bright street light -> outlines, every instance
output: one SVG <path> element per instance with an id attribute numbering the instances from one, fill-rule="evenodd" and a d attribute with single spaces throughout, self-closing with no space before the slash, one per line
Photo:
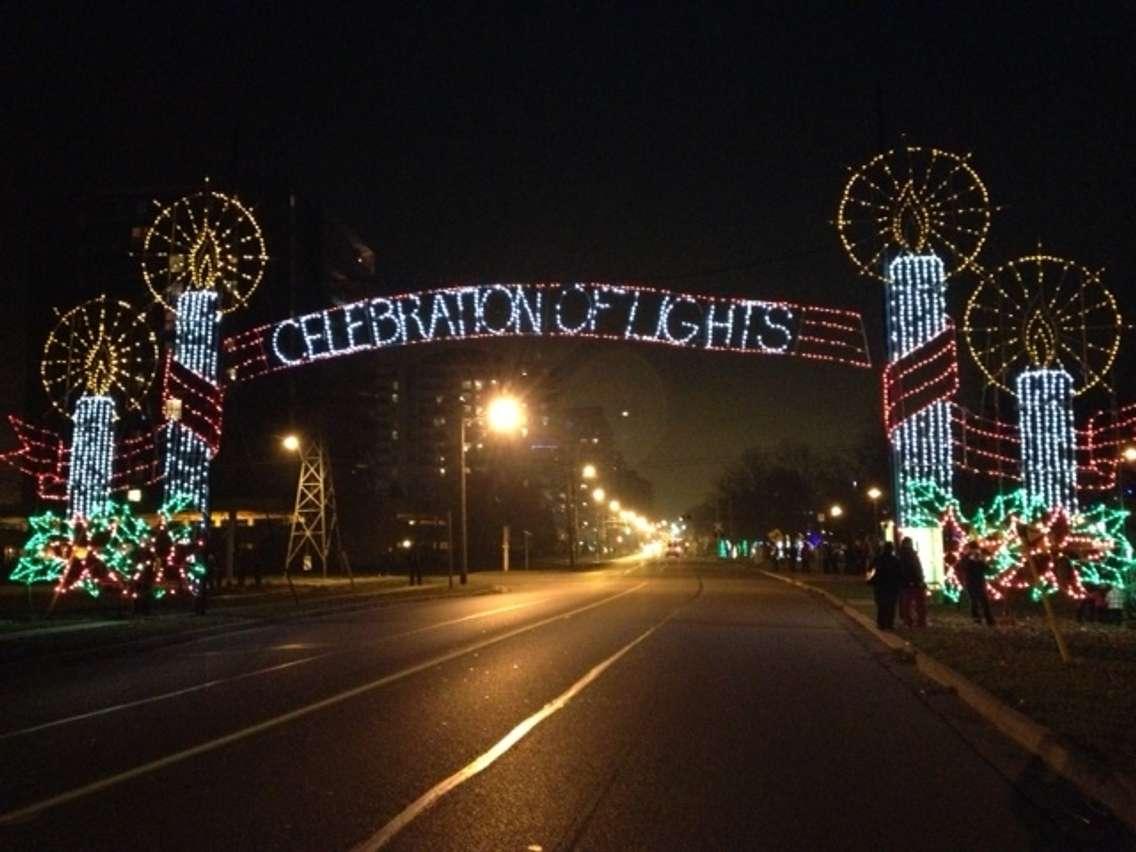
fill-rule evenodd
<path id="1" fill-rule="evenodd" d="M 1136 446 L 1127 446 L 1122 452 L 1122 458 L 1127 462 L 1136 462 Z"/>
<path id="2" fill-rule="evenodd" d="M 493 399 L 489 402 L 486 413 L 487 424 L 492 431 L 500 433 L 514 433 L 524 426 L 525 420 L 523 409 L 520 403 L 516 398 L 508 396 L 501 396 Z"/>
<path id="3" fill-rule="evenodd" d="M 609 509 L 614 513 L 620 512 L 621 504 L 619 500 L 614 499 L 609 502 Z"/>
<path id="4" fill-rule="evenodd" d="M 282 445 L 285 450 L 292 452 L 297 451 L 300 447 L 300 440 L 298 436 L 294 434 L 287 434 L 282 440 Z"/>
<path id="5" fill-rule="evenodd" d="M 883 493 L 878 487 L 873 486 L 868 489 L 867 494 L 872 503 L 873 509 L 873 519 L 876 526 L 879 527 L 879 501 Z"/>
<path id="6" fill-rule="evenodd" d="M 594 502 L 601 504 L 605 501 L 606 493 L 602 487 L 598 487 L 593 490 L 592 495 Z"/>
<path id="7" fill-rule="evenodd" d="M 829 513 L 832 518 L 838 518 L 842 516 L 844 512 L 843 508 L 839 504 L 835 504 L 830 507 Z"/>
<path id="8" fill-rule="evenodd" d="M 597 469 L 594 464 L 588 463 L 583 466 L 581 472 L 582 478 L 587 480 L 594 479 L 597 475 Z"/>

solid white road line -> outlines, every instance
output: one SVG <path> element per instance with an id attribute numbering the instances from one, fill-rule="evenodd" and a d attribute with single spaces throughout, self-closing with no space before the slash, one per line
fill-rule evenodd
<path id="1" fill-rule="evenodd" d="M 454 789 L 489 767 L 542 722 L 565 706 L 619 659 L 669 621 L 678 613 L 676 608 L 663 619 L 594 667 L 568 689 L 518 724 L 488 750 L 461 769 L 428 790 L 392 819 L 370 838 L 355 848 L 355 852 L 368 852 L 382 848 L 411 822 Z"/>
<path id="2" fill-rule="evenodd" d="M 407 677 L 557 621 L 565 619 L 606 604 L 647 586 L 646 580 L 630 588 L 564 613 L 560 613 L 456 649 L 394 673 L 332 695 L 328 697 L 228 734 L 87 784 L 20 808 L 0 814 L 0 826 L 21 822 L 50 809 L 102 791 L 122 783 L 215 750 L 351 699 Z"/>
<path id="3" fill-rule="evenodd" d="M 31 734 L 44 730 L 165 700 L 253 677 L 279 671 L 337 654 L 350 653 L 344 649 L 311 656 L 228 677 L 210 680 L 188 687 L 61 718 L 0 734 L 0 740 Z M 367 645 L 389 641 L 534 605 L 546 599 L 499 607 L 486 611 L 429 625 L 382 638 Z"/>

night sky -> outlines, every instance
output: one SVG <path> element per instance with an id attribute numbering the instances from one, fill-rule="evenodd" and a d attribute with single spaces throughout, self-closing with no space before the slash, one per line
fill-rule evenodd
<path id="1" fill-rule="evenodd" d="M 855 276 L 830 223 L 848 168 L 901 141 L 972 153 L 998 210 L 982 260 L 991 267 L 1043 245 L 1049 250 L 1107 270 L 1105 282 L 1134 311 L 1136 173 L 1133 166 L 1136 15 L 1131 4 L 1079 4 L 1049 11 L 1041 4 L 794 3 L 736 14 L 694 7 L 576 4 L 561 11 L 484 11 L 482 5 L 359 13 L 322 6 L 290 18 L 267 5 L 241 11 L 225 5 L 183 4 L 170 13 L 148 4 L 109 13 L 102 3 L 79 12 L 35 6 L 38 18 L 5 19 L 4 170 L 7 215 L 21 217 L 61 208 L 71 194 L 253 174 L 285 180 L 347 222 L 377 251 L 379 274 L 393 286 L 493 280 L 635 280 L 680 289 L 803 301 L 862 310 L 880 362 L 881 285 Z M 656 485 L 659 509 L 681 510 L 705 494 L 719 468 L 745 446 L 793 436 L 822 445 L 850 443 L 879 426 L 876 371 L 598 344 L 580 365 L 575 398 L 607 405 L 628 456 Z M 951 283 L 955 317 L 974 282 L 964 276 Z M 1131 400 L 1131 381 L 1121 379 L 1119 396 Z"/>

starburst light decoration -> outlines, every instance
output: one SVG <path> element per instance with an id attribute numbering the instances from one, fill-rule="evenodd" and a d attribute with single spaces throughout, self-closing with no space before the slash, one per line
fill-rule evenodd
<path id="1" fill-rule="evenodd" d="M 191 291 L 212 291 L 217 293 L 217 310 L 224 314 L 244 305 L 260 283 L 268 260 L 265 243 L 259 226 L 251 210 L 235 196 L 212 190 L 201 190 L 162 208 L 145 234 L 141 258 L 143 278 L 154 297 L 171 311 L 179 311 L 178 296 Z"/>

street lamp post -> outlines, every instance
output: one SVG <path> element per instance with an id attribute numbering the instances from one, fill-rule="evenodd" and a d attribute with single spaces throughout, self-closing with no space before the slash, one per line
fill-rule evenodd
<path id="1" fill-rule="evenodd" d="M 467 512 L 466 429 L 465 413 L 462 411 L 459 418 L 460 422 L 460 449 L 459 453 L 460 467 L 460 505 L 461 527 L 462 553 L 460 577 L 460 584 L 465 585 L 468 581 L 468 516 Z"/>
<path id="2" fill-rule="evenodd" d="M 873 514 L 875 529 L 874 534 L 879 536 L 879 501 L 882 496 L 882 490 L 874 486 L 868 489 L 867 494 L 873 506 Z"/>
<path id="3" fill-rule="evenodd" d="M 469 572 L 468 561 L 469 552 L 468 543 L 468 501 L 467 478 L 467 439 L 465 409 L 460 412 L 459 421 L 460 501 L 462 552 L 460 584 L 467 585 Z M 486 421 L 492 431 L 500 433 L 513 432 L 522 427 L 524 422 L 524 414 L 521 404 L 512 396 L 499 396 L 489 402 L 486 412 Z"/>

